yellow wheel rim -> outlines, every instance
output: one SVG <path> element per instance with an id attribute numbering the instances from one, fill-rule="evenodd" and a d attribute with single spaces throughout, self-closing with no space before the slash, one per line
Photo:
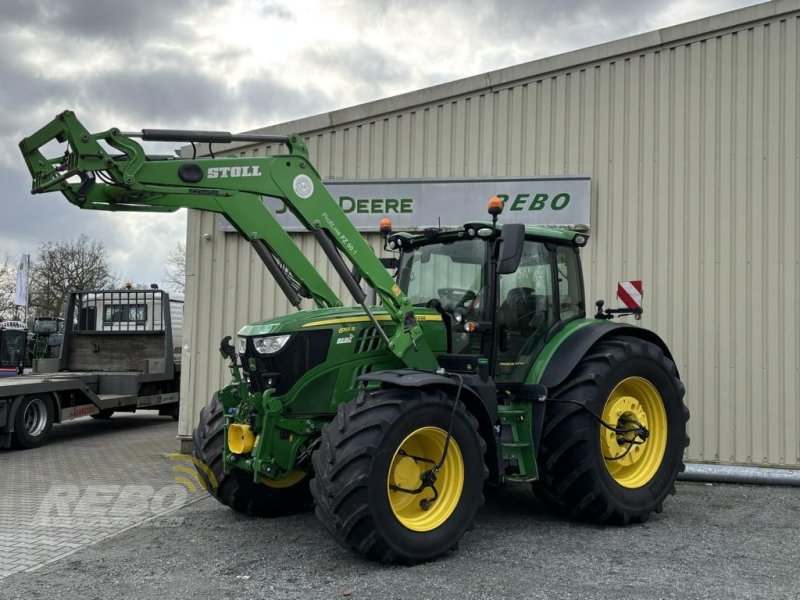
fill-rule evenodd
<path id="1" fill-rule="evenodd" d="M 271 479 L 264 477 L 261 478 L 261 483 L 268 487 L 281 489 L 290 487 L 298 483 L 306 476 L 306 472 L 302 471 L 293 471 L 284 476 L 276 479 Z"/>
<path id="2" fill-rule="evenodd" d="M 620 382 L 612 391 L 607 400 L 602 415 L 603 422 L 622 428 L 634 427 L 627 421 L 637 421 L 648 430 L 649 434 L 646 440 L 641 444 L 631 446 L 627 441 L 635 439 L 633 434 L 618 434 L 600 425 L 600 445 L 606 468 L 615 482 L 624 487 L 634 489 L 646 485 L 656 474 L 664 458 L 667 440 L 667 416 L 661 396 L 652 383 L 646 379 L 639 377 L 629 377 Z"/>
<path id="3" fill-rule="evenodd" d="M 446 458 L 438 473 L 435 485 L 439 495 L 426 510 L 419 504 L 421 500 L 434 498 L 434 491 L 428 486 L 416 495 L 391 489 L 395 486 L 408 490 L 414 490 L 420 486 L 422 474 L 434 467 L 441 458 L 444 450 L 447 432 L 437 427 L 425 427 L 416 430 L 405 438 L 395 452 L 389 468 L 387 480 L 387 492 L 391 509 L 398 521 L 408 529 L 420 532 L 430 531 L 445 523 L 457 506 L 462 494 L 464 483 L 464 466 L 461 451 L 455 440 L 451 436 Z"/>

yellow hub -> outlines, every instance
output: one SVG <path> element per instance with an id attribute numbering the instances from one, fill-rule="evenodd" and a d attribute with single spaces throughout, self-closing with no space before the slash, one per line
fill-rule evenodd
<path id="1" fill-rule="evenodd" d="M 646 379 L 639 377 L 629 377 L 620 382 L 612 391 L 605 403 L 601 419 L 606 423 L 624 430 L 635 427 L 634 422 L 638 422 L 649 431 L 649 435 L 643 443 L 631 445 L 629 441 L 643 441 L 631 433 L 619 434 L 600 425 L 600 445 L 606 468 L 614 480 L 623 487 L 634 489 L 646 485 L 657 473 L 665 454 L 668 429 L 666 412 L 662 398 L 652 383 Z"/>
<path id="2" fill-rule="evenodd" d="M 414 491 L 422 484 L 421 476 L 434 467 L 441 459 L 444 450 L 447 432 L 437 427 L 424 427 L 414 431 L 405 438 L 395 452 L 389 468 L 387 480 L 387 492 L 391 509 L 398 521 L 408 529 L 420 532 L 431 531 L 446 522 L 457 506 L 463 490 L 465 473 L 462 454 L 456 441 L 451 437 L 446 458 L 436 477 L 435 485 L 439 495 L 437 499 L 428 505 L 427 510 L 419 503 L 423 500 L 430 500 L 435 496 L 431 487 L 426 487 L 416 495 L 394 489 L 392 486 Z"/>
<path id="3" fill-rule="evenodd" d="M 293 471 L 282 477 L 276 479 L 272 479 L 264 477 L 260 480 L 262 484 L 268 487 L 279 489 L 288 488 L 298 483 L 306 476 L 306 472 L 297 470 L 299 471 Z"/>

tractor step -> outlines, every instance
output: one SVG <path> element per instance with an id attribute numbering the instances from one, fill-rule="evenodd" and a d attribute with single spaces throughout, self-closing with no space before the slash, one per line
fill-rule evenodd
<path id="1" fill-rule="evenodd" d="M 526 482 L 534 481 L 538 479 L 534 449 L 532 421 L 533 422 L 532 403 L 512 403 L 498 406 L 498 409 L 501 425 L 510 428 L 512 440 L 508 441 L 501 441 L 503 459 L 507 461 L 515 460 L 519 473 L 505 475 L 507 481 Z"/>

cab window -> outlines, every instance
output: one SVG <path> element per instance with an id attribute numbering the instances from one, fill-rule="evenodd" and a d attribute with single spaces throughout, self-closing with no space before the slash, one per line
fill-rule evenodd
<path id="1" fill-rule="evenodd" d="M 485 303 L 485 265 L 487 261 L 487 244 L 481 238 L 444 243 L 428 244 L 405 252 L 401 255 L 398 273 L 398 284 L 414 306 L 430 306 L 438 302 L 442 311 L 452 314 L 456 308 L 464 309 L 467 320 L 480 320 Z M 480 352 L 481 333 L 467 333 L 453 321 L 451 335 L 453 353 L 476 354 Z"/>
<path id="2" fill-rule="evenodd" d="M 499 276 L 498 311 L 497 315 L 499 330 L 497 342 L 498 346 L 495 378 L 502 381 L 520 381 L 524 379 L 546 333 L 559 317 L 554 305 L 552 253 L 540 242 L 526 241 L 523 247 L 523 255 L 518 269 L 513 273 Z"/>
<path id="3" fill-rule="evenodd" d="M 577 253 L 574 249 L 569 247 L 559 246 L 556 251 L 556 276 L 557 276 L 560 319 L 564 321 L 577 317 L 585 316 L 585 307 L 582 302 L 581 275 Z"/>

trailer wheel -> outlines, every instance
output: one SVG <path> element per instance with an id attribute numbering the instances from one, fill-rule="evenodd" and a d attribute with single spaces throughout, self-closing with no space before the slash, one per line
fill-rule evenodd
<path id="1" fill-rule="evenodd" d="M 434 558 L 454 549 L 472 521 L 483 500 L 482 488 L 488 472 L 483 459 L 486 444 L 479 435 L 475 418 L 440 391 L 385 389 L 370 393 L 363 392 L 356 401 L 340 404 L 335 420 L 324 427 L 321 446 L 313 455 L 315 477 L 311 483 L 318 518 L 341 545 L 371 559 L 387 562 L 413 563 Z M 430 486 L 419 490 L 433 466 L 441 463 L 441 468 L 435 475 L 435 493 Z M 452 416 L 453 425 L 446 455 L 441 461 Z"/>
<path id="2" fill-rule="evenodd" d="M 40 447 L 46 443 L 53 425 L 53 404 L 47 396 L 29 395 L 21 399 L 14 418 L 14 440 L 17 447 L 24 449 Z"/>
<path id="3" fill-rule="evenodd" d="M 581 361 L 566 382 L 552 393 L 553 401 L 548 403 L 539 454 L 540 481 L 535 488 L 538 495 L 572 516 L 607 523 L 625 524 L 645 521 L 652 512 L 661 512 L 665 498 L 675 492 L 674 483 L 679 472 L 684 471 L 683 452 L 689 441 L 685 431 L 689 412 L 683 402 L 684 387 L 678 378 L 675 365 L 658 346 L 637 338 L 620 337 L 599 342 Z M 621 429 L 633 429 L 641 425 L 648 431 L 644 439 L 633 434 L 612 431 L 600 423 L 598 419 Z"/>
<path id="4" fill-rule="evenodd" d="M 263 484 L 254 483 L 251 473 L 233 468 L 228 474 L 224 473 L 223 458 L 224 429 L 223 424 L 223 408 L 215 392 L 211 404 L 201 410 L 199 422 L 193 433 L 195 465 L 200 479 L 208 492 L 221 503 L 238 512 L 254 516 L 273 517 L 299 512 L 310 505 L 309 478 L 307 473 L 299 471 L 274 481 L 264 480 Z"/>

